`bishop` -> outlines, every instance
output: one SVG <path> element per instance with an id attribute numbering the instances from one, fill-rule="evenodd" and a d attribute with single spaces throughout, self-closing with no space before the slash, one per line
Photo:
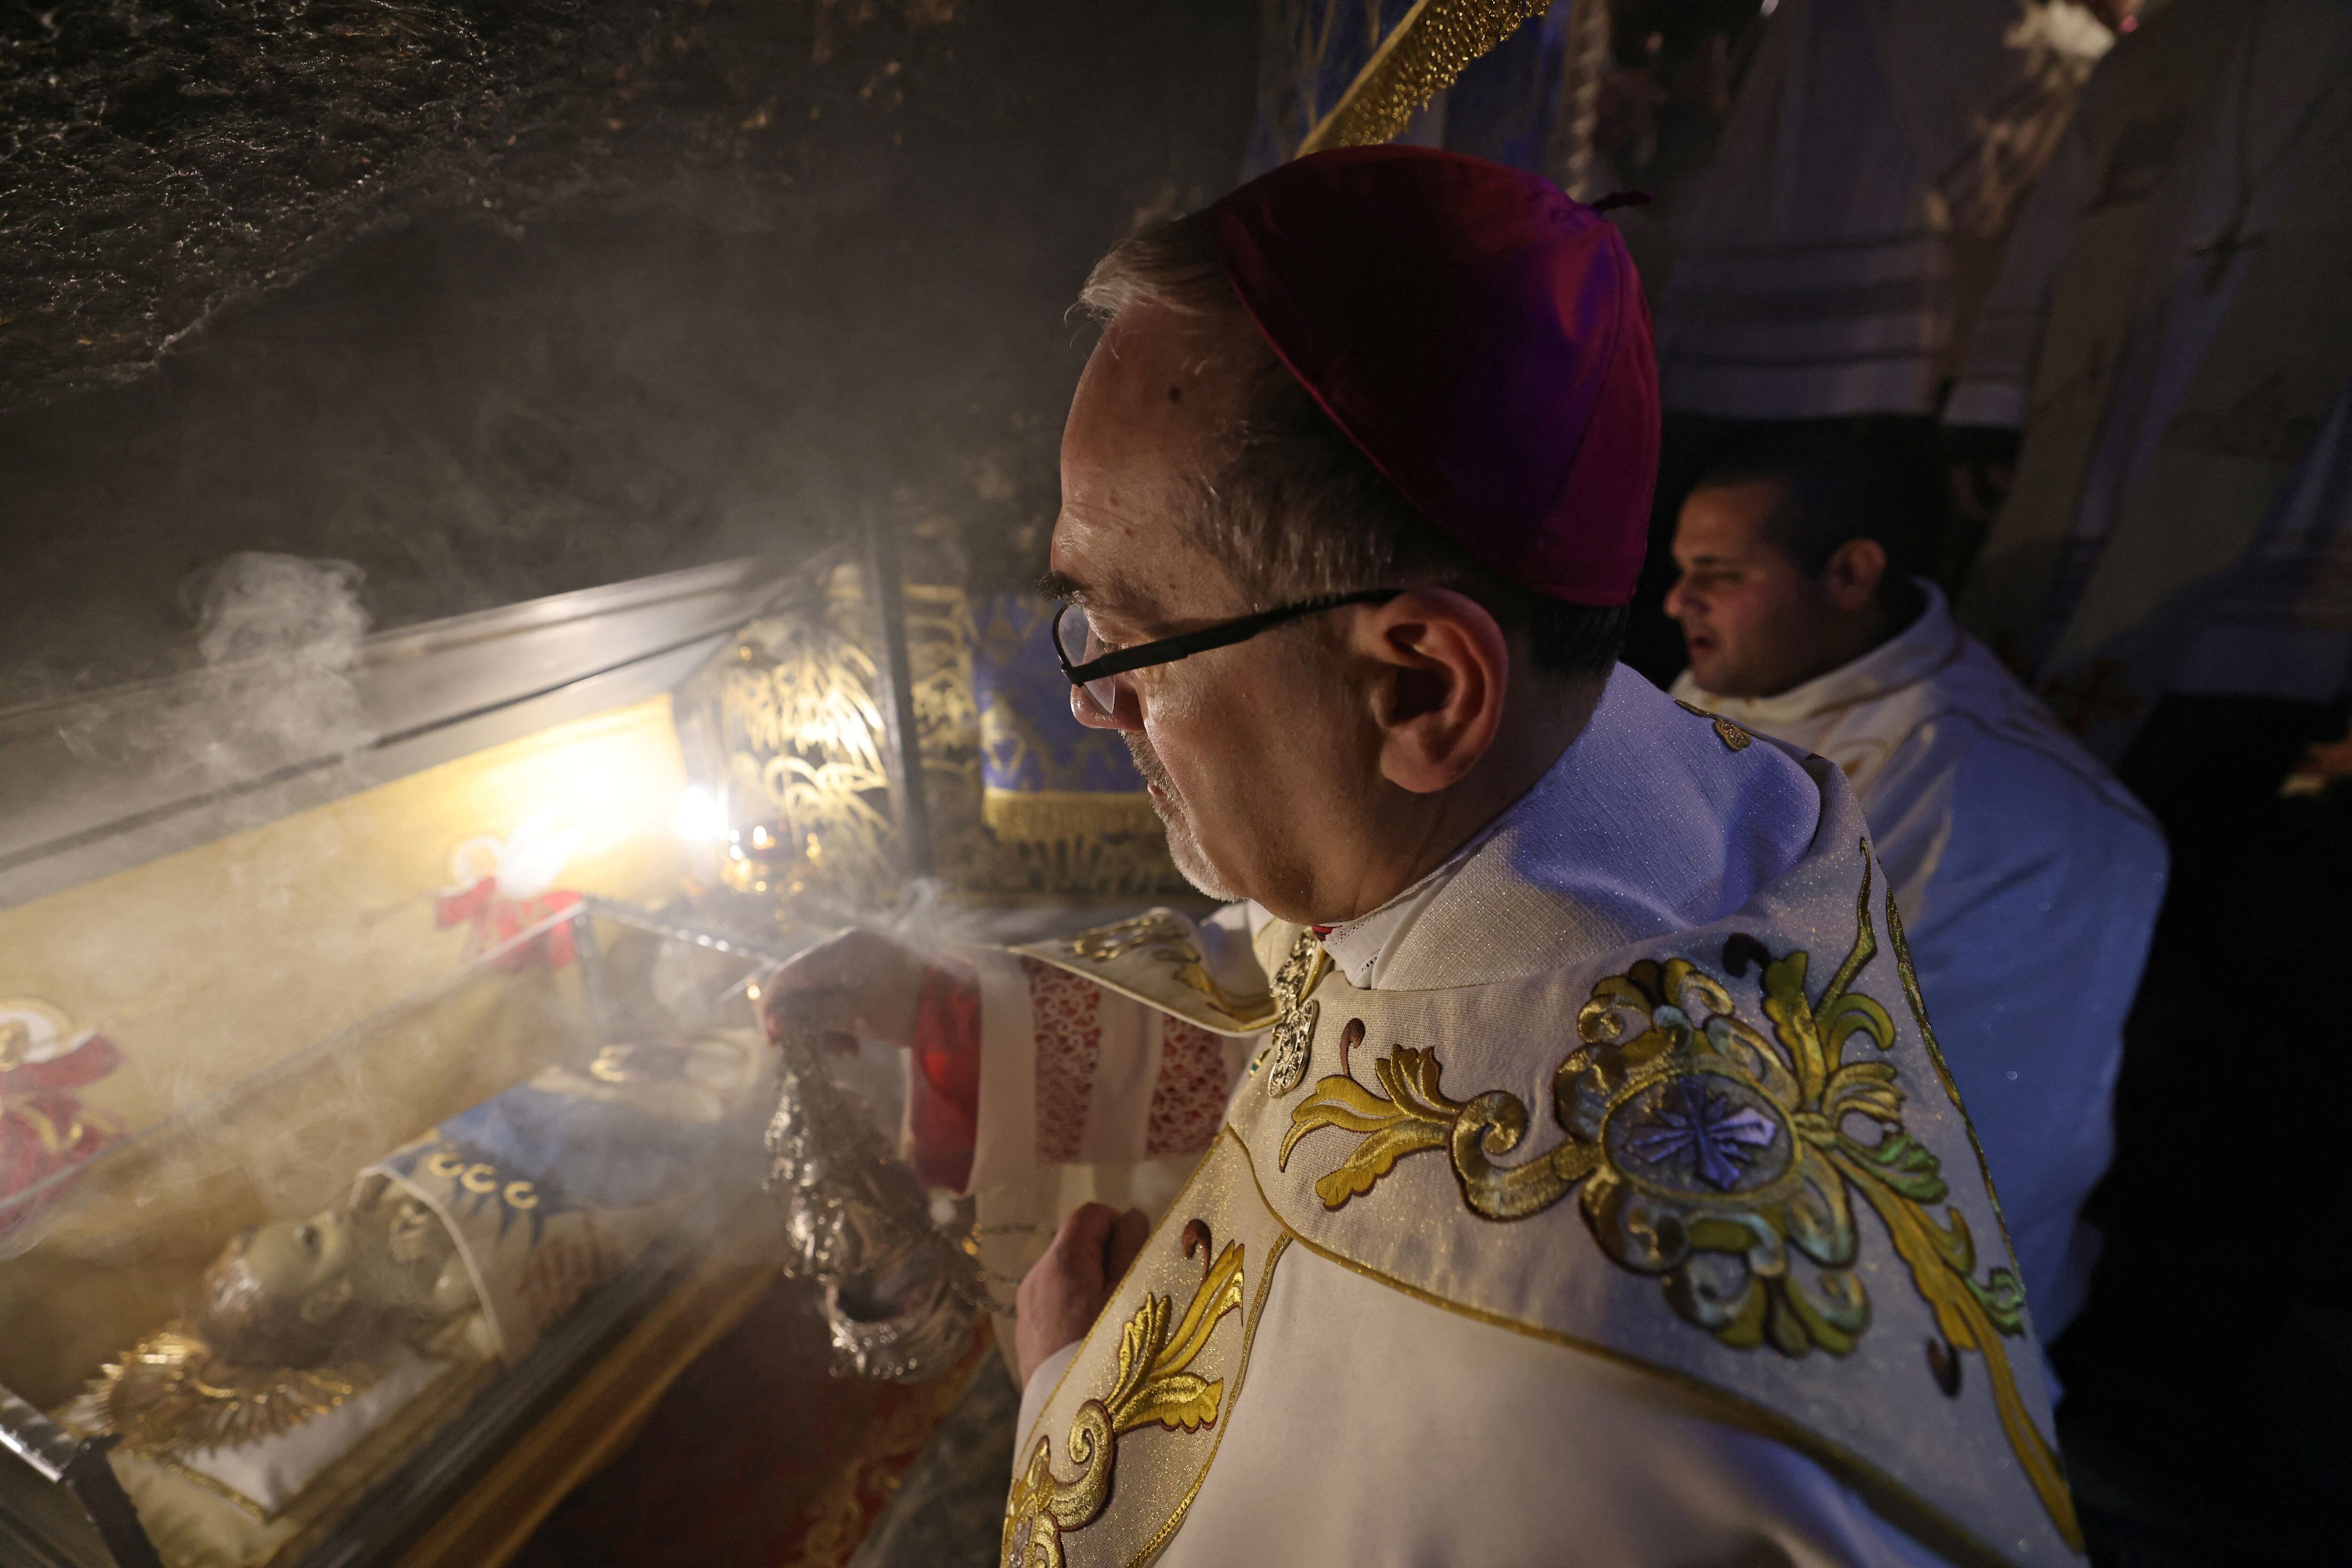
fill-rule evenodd
<path id="1" fill-rule="evenodd" d="M 1660 418 L 1648 315 L 1626 249 L 1608 222 L 1536 177 L 1442 151 L 1381 147 L 1304 157 L 1106 256 L 1083 295 L 1104 327 L 1070 409 L 1049 585 L 1066 601 L 1058 640 L 1076 716 L 1127 738 L 1187 877 L 1224 908 L 1202 921 L 1165 910 L 1015 952 L 917 955 L 871 932 L 849 935 L 779 973 L 764 1003 L 772 1030 L 847 1030 L 915 1045 L 923 1095 L 970 1097 L 970 1184 L 997 1270 L 1025 1256 L 1013 1337 L 1026 1386 L 1002 1542 L 1006 1563 L 2063 1563 L 2081 1551 L 2026 1299 L 1868 826 L 1833 764 L 1679 707 L 1613 659 L 1643 549 Z"/>

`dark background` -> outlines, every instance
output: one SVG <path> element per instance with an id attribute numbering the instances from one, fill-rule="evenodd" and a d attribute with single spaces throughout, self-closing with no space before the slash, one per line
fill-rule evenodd
<path id="1" fill-rule="evenodd" d="M 192 584 L 231 552 L 268 551 L 356 562 L 364 605 L 379 628 L 831 537 L 869 510 L 961 532 L 982 573 L 1033 574 L 1055 506 L 1055 443 L 1085 344 L 1066 310 L 1093 258 L 1141 221 L 1193 207 L 1231 185 L 1249 125 L 1257 39 L 1255 5 L 1073 0 L 686 0 L 599 8 L 593 33 L 548 5 L 517 12 L 547 25 L 519 38 L 430 33 L 433 8 L 171 5 L 7 14 L 0 238 L 37 264 L 0 290 L 0 705 L 163 672 L 194 660 Z"/>

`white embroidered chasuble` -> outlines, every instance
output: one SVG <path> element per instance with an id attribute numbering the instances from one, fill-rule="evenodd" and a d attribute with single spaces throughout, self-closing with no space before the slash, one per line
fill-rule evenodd
<path id="1" fill-rule="evenodd" d="M 1859 810 L 1835 771 L 1687 714 L 1622 669 L 1584 735 L 1481 843 L 1400 904 L 1359 987 L 1295 928 L 1261 924 L 1257 997 L 1227 946 L 1221 976 L 1188 921 L 1166 916 L 1024 952 L 1234 1036 L 1266 1020 L 1219 1132 L 1087 1341 L 1041 1368 L 1027 1392 L 1006 1542 L 1010 1562 L 1736 1563 L 1771 1549 L 1800 1563 L 2066 1561 L 2073 1527 L 2030 1324 L 1964 1122 L 1930 1058 Z M 980 1196 L 1023 1193 L 1018 1145 L 990 1136 L 1021 1042 L 1004 973 L 985 971 Z"/>
<path id="2" fill-rule="evenodd" d="M 1854 662 L 1771 698 L 1729 699 L 1705 691 L 1685 671 L 1672 695 L 1835 762 L 1856 793 L 1898 903 L 1941 1047 L 1986 1154 L 2042 1336 L 2053 1338 L 2081 1309 L 2097 1242 L 2077 1215 L 2113 1155 L 2111 1104 L 2123 1034 L 2164 889 L 2168 859 L 2160 831 L 2135 800 L 1977 640 L 1959 632 L 1940 591 L 1922 579 L 1927 606 L 1909 627 Z"/>

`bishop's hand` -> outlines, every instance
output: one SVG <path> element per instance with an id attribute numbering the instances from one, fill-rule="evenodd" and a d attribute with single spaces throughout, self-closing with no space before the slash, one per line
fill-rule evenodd
<path id="1" fill-rule="evenodd" d="M 849 930 L 785 963 L 761 984 L 760 1019 L 768 1042 L 778 1044 L 787 1032 L 815 1033 L 832 1048 L 853 1051 L 858 1037 L 902 1047 L 913 1041 L 925 967 L 923 957 L 899 942 L 875 931 Z"/>
<path id="2" fill-rule="evenodd" d="M 1015 1352 L 1024 1386 L 1038 1366 L 1061 1349 L 1084 1338 L 1150 1237 L 1150 1221 L 1142 1209 L 1130 1209 L 1122 1215 L 1107 1205 L 1090 1201 L 1069 1214 L 1049 1247 L 1023 1279 L 1016 1295 Z"/>

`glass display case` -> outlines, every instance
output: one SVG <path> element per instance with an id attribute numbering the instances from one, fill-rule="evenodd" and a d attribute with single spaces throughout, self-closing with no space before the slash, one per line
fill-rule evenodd
<path id="1" fill-rule="evenodd" d="M 1183 897 L 1141 782 L 1115 736 L 1077 724 L 1048 643 L 1045 605 L 915 530 L 908 550 L 881 526 L 802 561 L 733 562 L 376 634 L 335 666 L 267 660 L 0 711 L 0 1563 L 270 1568 L 500 1563 L 567 1491 L 622 1451 L 662 1391 L 784 1271 L 804 1280 L 841 1373 L 919 1384 L 961 1359 L 984 1304 L 968 1204 L 926 1189 L 901 1158 L 904 1053 L 790 1037 L 770 1052 L 753 1034 L 756 976 L 831 928 L 880 923 L 919 945 L 1029 939 Z"/>
<path id="2" fill-rule="evenodd" d="M 107 1129 L 104 1145 L 17 1188 L 0 1206 L 0 1562 L 238 1568 L 496 1560 L 572 1484 L 614 1453 L 663 1386 L 768 1285 L 780 1255 L 761 1132 L 775 1103 L 777 1055 L 760 1039 L 752 999 L 791 933 L 765 929 L 757 950 L 592 897 L 515 931 L 446 975 L 171 1113 Z M 19 1023 L 21 1056 L 37 1050 L 35 1027 Z"/>

